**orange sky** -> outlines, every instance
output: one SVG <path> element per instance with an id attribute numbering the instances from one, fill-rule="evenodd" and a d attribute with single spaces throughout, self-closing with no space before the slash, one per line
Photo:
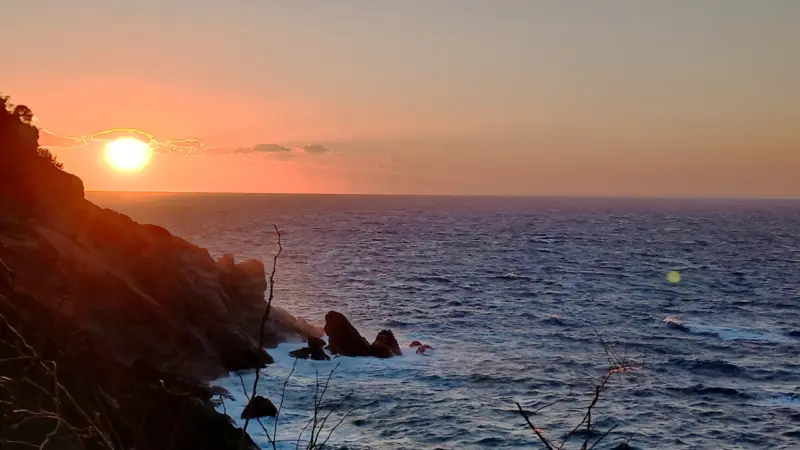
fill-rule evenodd
<path id="1" fill-rule="evenodd" d="M 278 7 L 261 2 L 236 1 L 231 7 L 200 0 L 189 11 L 178 1 L 81 0 L 43 10 L 25 1 L 2 7 L 8 23 L 0 32 L 4 71 L 0 72 L 0 91 L 35 110 L 38 126 L 64 137 L 43 134 L 42 144 L 51 147 L 68 170 L 81 176 L 89 190 L 558 195 L 800 197 L 800 32 L 796 26 L 800 3 L 791 1 L 753 2 L 725 1 L 648 3 L 619 0 L 600 10 L 586 4 L 510 1 L 492 6 L 491 2 L 399 2 L 395 4 L 345 1 L 335 7 L 322 4 Z M 121 128 L 141 130 L 157 150 L 149 166 L 137 173 L 116 172 L 102 161 L 102 131 Z"/>

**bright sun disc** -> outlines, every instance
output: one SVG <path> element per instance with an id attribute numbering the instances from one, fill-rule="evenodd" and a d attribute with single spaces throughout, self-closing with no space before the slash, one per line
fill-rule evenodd
<path id="1" fill-rule="evenodd" d="M 144 168 L 149 162 L 152 156 L 152 149 L 148 144 L 137 139 L 127 137 L 114 140 L 107 143 L 104 150 L 104 158 L 107 164 L 118 171 L 131 172 L 138 171 Z"/>

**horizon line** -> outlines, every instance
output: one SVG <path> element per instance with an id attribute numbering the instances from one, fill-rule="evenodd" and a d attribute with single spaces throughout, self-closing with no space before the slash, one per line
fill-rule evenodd
<path id="1" fill-rule="evenodd" d="M 235 191 L 180 191 L 158 190 L 117 190 L 85 189 L 85 193 L 156 194 L 180 194 L 213 195 L 290 196 L 330 196 L 393 197 L 434 197 L 457 198 L 510 198 L 553 199 L 607 199 L 630 200 L 723 200 L 734 201 L 738 200 L 755 201 L 800 201 L 800 196 L 793 197 L 747 196 L 648 196 L 626 195 L 592 195 L 588 194 L 578 195 L 554 194 L 442 194 L 416 193 L 341 193 L 309 192 L 257 192 Z"/>

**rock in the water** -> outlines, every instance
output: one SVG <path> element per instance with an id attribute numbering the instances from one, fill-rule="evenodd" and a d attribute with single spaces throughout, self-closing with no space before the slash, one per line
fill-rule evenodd
<path id="1" fill-rule="evenodd" d="M 328 361 L 331 359 L 329 355 L 321 348 L 311 348 L 311 358 L 312 360 L 323 361 Z"/>
<path id="2" fill-rule="evenodd" d="M 417 340 L 416 340 L 412 342 L 409 347 L 411 348 L 418 347 L 422 346 L 421 342 Z"/>
<path id="3" fill-rule="evenodd" d="M 326 314 L 324 330 L 328 338 L 331 353 L 354 357 L 361 356 L 372 356 L 372 351 L 371 347 L 368 342 L 353 326 L 344 315 L 335 311 L 331 311 Z"/>
<path id="4" fill-rule="evenodd" d="M 425 355 L 427 350 L 433 350 L 433 347 L 432 347 L 428 345 L 422 345 L 418 347 L 416 351 L 417 354 Z"/>
<path id="5" fill-rule="evenodd" d="M 246 406 L 241 415 L 241 419 L 249 420 L 256 419 L 263 417 L 275 417 L 277 414 L 277 409 L 271 400 L 257 395 Z"/>
<path id="6" fill-rule="evenodd" d="M 392 331 L 390 330 L 381 330 L 376 337 L 375 341 L 372 343 L 373 348 L 377 345 L 383 346 L 388 348 L 394 356 L 402 356 L 402 352 L 396 339 Z"/>
<path id="7" fill-rule="evenodd" d="M 311 349 L 307 347 L 299 349 L 290 352 L 289 355 L 290 356 L 294 358 L 303 359 L 309 359 L 311 354 Z"/>
<path id="8" fill-rule="evenodd" d="M 373 343 L 370 348 L 371 356 L 384 359 L 394 356 L 391 349 L 383 344 L 377 343 Z"/>
<path id="9" fill-rule="evenodd" d="M 388 358 L 402 354 L 396 339 L 390 330 L 382 330 L 371 344 L 357 331 L 344 315 L 335 311 L 331 311 L 326 314 L 324 330 L 328 337 L 328 349 L 335 355 L 350 356 L 354 357 L 361 356 L 371 356 L 381 358 Z"/>
<path id="10" fill-rule="evenodd" d="M 307 338 L 308 342 L 308 346 L 311 348 L 315 348 L 322 349 L 326 346 L 326 342 L 322 339 L 314 336 L 308 336 Z"/>
<path id="11" fill-rule="evenodd" d="M 325 352 L 322 348 L 314 348 L 306 347 L 290 352 L 289 355 L 295 358 L 302 359 L 310 359 L 318 361 L 327 361 L 331 359 Z"/>

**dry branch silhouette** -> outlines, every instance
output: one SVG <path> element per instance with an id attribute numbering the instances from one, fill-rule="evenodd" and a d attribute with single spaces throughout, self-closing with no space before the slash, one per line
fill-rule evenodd
<path id="1" fill-rule="evenodd" d="M 591 450 L 595 448 L 617 429 L 618 423 L 601 433 L 597 430 L 598 422 L 593 422 L 593 412 L 612 378 L 616 375 L 634 372 L 643 368 L 645 364 L 636 362 L 628 357 L 626 349 L 623 355 L 619 355 L 614 348 L 601 338 L 600 341 L 606 358 L 608 362 L 608 367 L 605 373 L 593 387 L 593 394 L 584 414 L 579 422 L 556 444 L 552 439 L 547 437 L 543 429 L 537 428 L 529 417 L 566 400 L 570 397 L 573 391 L 571 384 L 568 395 L 537 409 L 532 413 L 526 413 L 519 402 L 516 402 L 517 410 L 523 418 L 528 426 L 547 450 L 563 450 L 570 439 L 581 429 L 585 429 L 585 437 L 580 447 L 581 450 Z M 594 437 L 600 435 L 595 440 Z"/>

